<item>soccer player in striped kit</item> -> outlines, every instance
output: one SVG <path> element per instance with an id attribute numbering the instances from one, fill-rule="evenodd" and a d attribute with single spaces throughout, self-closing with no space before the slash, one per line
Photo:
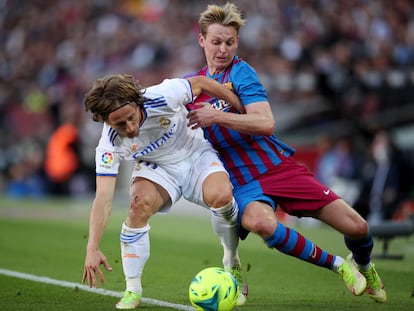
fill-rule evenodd
<path id="1" fill-rule="evenodd" d="M 190 111 L 188 115 L 189 125 L 192 129 L 204 128 L 205 135 L 219 153 L 234 186 L 234 194 L 239 206 L 240 238 L 245 239 L 249 231 L 255 233 L 261 237 L 269 247 L 316 265 L 327 268 L 340 274 L 349 290 L 356 295 L 366 293 L 377 302 L 386 302 L 386 295 L 382 282 L 370 258 L 374 243 L 367 222 L 350 206 L 329 188 L 318 182 L 308 169 L 294 160 L 293 155 L 295 150 L 282 142 L 274 135 L 275 122 L 265 90 L 253 68 L 235 54 L 239 41 L 239 30 L 245 23 L 240 11 L 235 4 L 228 3 L 223 6 L 209 5 L 199 18 L 200 32 L 197 40 L 204 51 L 207 66 L 195 74 L 204 75 L 226 86 L 238 95 L 244 107 L 239 111 L 227 103 L 204 94 L 197 98 L 204 103 L 187 106 Z M 277 220 L 275 212 L 278 205 L 289 214 L 301 217 L 313 217 L 329 225 L 344 235 L 345 243 L 351 253 L 346 259 L 329 253 L 316 245 L 298 232 L 285 226 Z"/>
<path id="2" fill-rule="evenodd" d="M 117 174 L 122 160 L 133 161 L 135 165 L 132 170 L 130 186 L 130 203 L 128 215 L 122 226 L 120 235 L 122 263 L 126 281 L 126 289 L 122 298 L 116 305 L 116 309 L 134 309 L 140 306 L 142 294 L 141 274 L 150 254 L 149 227 L 149 218 L 157 212 L 167 212 L 182 196 L 188 200 L 210 209 L 212 214 L 212 225 L 224 249 L 224 267 L 236 276 L 241 272 L 238 251 L 237 219 L 238 209 L 232 194 L 233 189 L 229 177 L 211 144 L 205 139 L 201 129 L 194 131 L 187 127 L 187 112 L 185 105 L 192 102 L 193 98 L 203 91 L 231 102 L 235 105 L 241 105 L 236 95 L 215 81 L 202 76 L 186 79 L 166 79 L 160 84 L 143 89 L 131 75 L 108 75 L 97 80 L 85 98 L 85 109 L 91 112 L 94 121 L 104 122 L 100 140 L 96 150 L 96 195 L 91 208 L 88 241 L 82 281 L 97 288 L 99 279 L 103 284 L 104 277 L 100 267 L 101 263 L 107 271 L 112 271 L 111 266 L 99 246 L 112 209 Z M 239 305 L 245 303 L 245 297 L 240 294 Z"/>

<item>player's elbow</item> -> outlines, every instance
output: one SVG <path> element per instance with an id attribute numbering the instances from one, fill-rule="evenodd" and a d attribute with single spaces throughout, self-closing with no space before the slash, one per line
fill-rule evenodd
<path id="1" fill-rule="evenodd" d="M 270 121 L 264 122 L 261 124 L 261 132 L 260 134 L 264 136 L 268 136 L 273 135 L 274 132 L 276 127 L 274 121 Z"/>

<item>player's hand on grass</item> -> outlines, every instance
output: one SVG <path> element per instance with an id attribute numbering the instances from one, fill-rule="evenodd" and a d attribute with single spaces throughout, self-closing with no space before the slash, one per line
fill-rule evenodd
<path id="1" fill-rule="evenodd" d="M 88 286 L 98 288 L 98 284 L 97 275 L 101 283 L 104 284 L 105 281 L 103 273 L 100 267 L 101 263 L 107 271 L 112 271 L 112 269 L 103 253 L 99 249 L 94 251 L 88 251 L 86 256 L 82 281 L 83 284 L 87 279 Z"/>

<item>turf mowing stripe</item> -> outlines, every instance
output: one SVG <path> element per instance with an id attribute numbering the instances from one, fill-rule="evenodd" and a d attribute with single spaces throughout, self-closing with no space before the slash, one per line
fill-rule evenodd
<path id="1" fill-rule="evenodd" d="M 100 288 L 89 288 L 88 286 L 78 283 L 71 282 L 58 280 L 47 277 L 38 276 L 30 274 L 23 273 L 16 271 L 4 269 L 0 269 L 0 274 L 27 280 L 43 283 L 55 285 L 94 293 L 106 296 L 122 297 L 122 293 L 115 291 L 107 290 Z M 184 305 L 171 303 L 155 299 L 142 297 L 141 301 L 148 304 L 164 307 L 166 307 L 178 310 L 192 311 L 196 310 L 193 307 Z"/>

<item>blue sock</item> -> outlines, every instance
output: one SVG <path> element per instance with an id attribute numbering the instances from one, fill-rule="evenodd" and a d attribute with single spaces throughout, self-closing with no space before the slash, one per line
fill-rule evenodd
<path id="1" fill-rule="evenodd" d="M 270 237 L 264 240 L 267 245 L 271 248 L 275 248 L 283 253 L 317 265 L 331 269 L 335 260 L 335 256 L 320 248 L 311 241 L 293 229 L 286 227 L 282 224 L 278 223 L 275 231 Z"/>
<path id="2" fill-rule="evenodd" d="M 362 265 L 366 265 L 370 263 L 371 259 L 370 257 L 374 246 L 374 242 L 372 237 L 370 233 L 367 237 L 360 239 L 352 239 L 344 235 L 344 239 L 345 243 L 349 250 L 351 250 L 354 259 L 357 264 Z"/>

